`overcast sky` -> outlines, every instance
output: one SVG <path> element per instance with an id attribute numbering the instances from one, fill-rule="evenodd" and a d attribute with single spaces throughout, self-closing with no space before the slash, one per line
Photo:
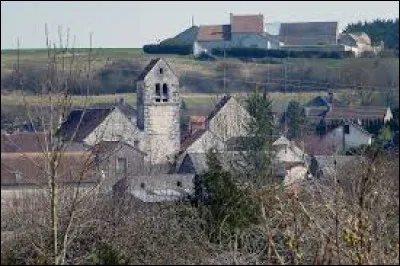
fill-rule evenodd
<path id="1" fill-rule="evenodd" d="M 153 43 L 157 40 L 172 37 L 187 28 L 191 26 L 191 17 L 194 16 L 195 25 L 214 24 L 229 24 L 229 12 L 236 14 L 263 14 L 265 22 L 334 21 L 339 21 L 339 31 L 349 22 L 370 21 L 376 18 L 399 18 L 399 1 L 375 1 L 371 2 L 345 1 L 296 2 L 288 1 L 262 1 L 220 2 L 216 1 L 202 2 L 155 2 L 148 1 L 140 2 L 120 2 L 116 1 L 102 2 L 88 2 L 84 1 L 70 2 L 47 2 L 1 1 L 1 49 L 16 48 L 18 37 L 21 41 L 21 48 L 41 48 L 45 46 L 44 27 L 47 22 L 53 41 L 57 40 L 57 31 L 58 25 L 62 25 L 64 29 L 70 28 L 70 33 L 76 35 L 77 41 L 76 47 L 88 47 L 89 41 L 89 33 L 93 31 L 93 47 L 141 47 L 145 44 Z"/>

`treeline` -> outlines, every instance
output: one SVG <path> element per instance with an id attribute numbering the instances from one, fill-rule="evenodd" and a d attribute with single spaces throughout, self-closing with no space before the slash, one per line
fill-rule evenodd
<path id="1" fill-rule="evenodd" d="M 344 32 L 348 33 L 357 32 L 365 32 L 371 39 L 372 44 L 378 45 L 382 39 L 384 42 L 385 48 L 395 50 L 398 57 L 399 45 L 399 19 L 397 18 L 395 19 L 377 19 L 370 22 L 365 21 L 364 23 L 360 21 L 356 23 L 352 23 L 347 26 Z"/>

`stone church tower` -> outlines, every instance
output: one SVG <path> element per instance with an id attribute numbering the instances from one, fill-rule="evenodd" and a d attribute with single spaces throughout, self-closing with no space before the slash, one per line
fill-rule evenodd
<path id="1" fill-rule="evenodd" d="M 154 164 L 163 164 L 173 160 L 175 154 L 177 154 L 180 148 L 180 109 L 179 86 L 179 80 L 167 62 L 160 58 L 152 60 L 146 67 L 138 78 L 136 83 L 137 89 L 137 126 L 143 133 L 146 144 L 145 152 L 148 154 L 149 161 Z"/>

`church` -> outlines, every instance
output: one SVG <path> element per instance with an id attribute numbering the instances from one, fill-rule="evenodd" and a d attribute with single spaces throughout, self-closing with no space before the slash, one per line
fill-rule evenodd
<path id="1" fill-rule="evenodd" d="M 102 141 L 120 141 L 125 142 L 144 152 L 146 162 L 157 165 L 162 164 L 172 163 L 174 156 L 180 151 L 180 115 L 179 80 L 169 64 L 161 58 L 157 58 L 150 61 L 150 62 L 136 80 L 137 98 L 136 110 L 123 101 L 112 107 L 108 108 L 96 108 L 76 109 L 71 112 L 66 120 L 61 124 L 60 131 L 65 141 L 72 141 L 73 146 L 79 146 L 88 149 L 93 146 Z"/>

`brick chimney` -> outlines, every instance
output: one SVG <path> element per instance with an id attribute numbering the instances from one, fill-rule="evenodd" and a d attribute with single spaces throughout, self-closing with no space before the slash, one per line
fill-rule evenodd
<path id="1" fill-rule="evenodd" d="M 192 134 L 196 131 L 198 130 L 205 129 L 206 127 L 206 117 L 204 116 L 190 116 L 189 123 L 189 133 Z"/>

